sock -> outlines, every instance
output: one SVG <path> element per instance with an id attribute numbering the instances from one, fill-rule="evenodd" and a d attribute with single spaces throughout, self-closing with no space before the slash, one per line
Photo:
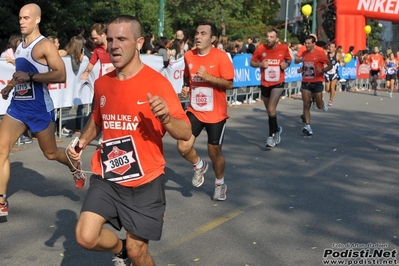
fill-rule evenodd
<path id="1" fill-rule="evenodd" d="M 126 240 L 124 239 L 123 238 L 122 243 L 123 245 L 121 251 L 119 253 L 115 254 L 114 255 L 120 258 L 124 259 L 128 258 L 126 247 Z"/>
<path id="2" fill-rule="evenodd" d="M 194 163 L 194 168 L 199 169 L 201 169 L 202 168 L 204 164 L 202 159 L 199 157 L 198 156 L 199 160 L 195 165 Z"/>
<path id="3" fill-rule="evenodd" d="M 215 178 L 215 185 L 223 185 L 224 183 L 224 177 L 223 177 L 220 179 Z"/>
<path id="4" fill-rule="evenodd" d="M 5 200 L 6 198 L 6 194 L 0 194 L 0 197 L 4 198 Z M 6 203 L 6 201 L 2 203 L 0 203 L 1 205 L 5 205 Z"/>
<path id="5" fill-rule="evenodd" d="M 269 136 L 271 136 L 276 133 L 277 125 L 277 119 L 276 115 L 272 116 L 269 116 L 269 121 L 268 119 L 269 125 Z"/>

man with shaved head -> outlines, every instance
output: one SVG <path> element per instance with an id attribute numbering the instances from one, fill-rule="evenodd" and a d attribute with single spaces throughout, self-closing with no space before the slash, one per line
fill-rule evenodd
<path id="1" fill-rule="evenodd" d="M 7 185 L 10 178 L 10 169 L 9 152 L 20 135 L 28 128 L 36 135 L 41 149 L 46 158 L 50 160 L 55 160 L 68 166 L 71 170 L 77 188 L 82 189 L 85 183 L 85 177 L 81 169 L 80 163 L 71 161 L 66 155 L 65 149 L 57 147 L 55 137 L 55 121 L 54 106 L 49 94 L 48 83 L 61 83 L 66 81 L 66 72 L 64 63 L 60 56 L 56 47 L 52 42 L 40 34 L 39 25 L 41 18 L 41 8 L 35 4 L 27 4 L 21 8 L 19 15 L 19 22 L 23 41 L 17 48 L 15 53 L 16 71 L 11 78 L 11 80 L 1 91 L 2 99 L 8 99 L 10 92 L 14 89 L 11 102 L 3 119 L 0 124 L 0 216 L 8 215 L 8 208 L 6 198 Z"/>
<path id="2" fill-rule="evenodd" d="M 141 25 L 137 19 L 129 15 L 120 15 L 109 22 L 105 32 L 107 36 L 107 49 L 115 70 L 100 77 L 94 83 L 94 108 L 92 113 L 79 139 L 79 148 L 84 149 L 98 134 L 103 133 L 103 140 L 93 157 L 91 163 L 93 174 L 90 178 L 90 186 L 85 197 L 76 228 L 76 240 L 84 249 L 114 253 L 114 266 L 132 265 L 154 266 L 155 262 L 148 251 L 149 240 L 160 240 L 162 231 L 165 208 L 165 161 L 163 151 L 162 138 L 167 132 L 172 138 L 189 141 L 191 134 L 190 123 L 170 82 L 159 73 L 143 63 L 140 59 L 139 55 L 144 42 Z M 103 226 L 107 222 L 117 230 L 126 229 L 126 238 L 122 240 L 111 230 Z M 68 153 L 73 160 L 80 160 L 79 154 L 69 146 Z"/>

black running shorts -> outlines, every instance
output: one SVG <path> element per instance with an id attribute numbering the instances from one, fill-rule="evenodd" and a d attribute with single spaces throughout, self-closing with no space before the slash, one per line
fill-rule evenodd
<path id="1" fill-rule="evenodd" d="M 206 129 L 208 137 L 208 144 L 215 145 L 222 145 L 224 136 L 226 121 L 226 119 L 223 120 L 217 123 L 204 123 L 197 119 L 193 113 L 189 112 L 186 113 L 190 121 L 192 129 L 192 134 L 197 138 L 203 129 L 204 128 Z"/>
<path id="2" fill-rule="evenodd" d="M 261 93 L 262 97 L 269 98 L 270 98 L 271 92 L 274 89 L 282 89 L 284 90 L 285 83 L 283 82 L 284 83 L 280 83 L 272 86 L 266 87 L 262 85 L 261 86 Z M 282 90 L 281 95 L 283 92 Z"/>
<path id="3" fill-rule="evenodd" d="M 312 93 L 320 93 L 322 92 L 324 87 L 323 86 L 323 82 L 302 82 L 302 90 L 304 89 L 310 91 Z"/>
<path id="4" fill-rule="evenodd" d="M 119 230 L 123 227 L 127 231 L 139 237 L 149 240 L 160 240 L 162 232 L 163 222 L 163 218 L 166 206 L 165 193 L 165 185 L 164 174 L 154 180 L 137 188 L 125 187 L 106 180 L 98 175 L 92 175 L 90 179 L 90 186 L 88 190 L 82 206 L 81 212 L 89 211 L 97 214 L 105 218 L 115 229 Z"/>

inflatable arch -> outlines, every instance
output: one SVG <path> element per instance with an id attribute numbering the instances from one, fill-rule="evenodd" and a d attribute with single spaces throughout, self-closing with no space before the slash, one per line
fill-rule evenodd
<path id="1" fill-rule="evenodd" d="M 399 0 L 335 0 L 336 14 L 336 30 L 335 43 L 342 46 L 344 52 L 347 52 L 350 46 L 355 46 L 355 53 L 359 50 L 366 49 L 366 35 L 363 28 L 366 26 L 366 18 L 389 21 L 395 22 L 399 22 Z"/>

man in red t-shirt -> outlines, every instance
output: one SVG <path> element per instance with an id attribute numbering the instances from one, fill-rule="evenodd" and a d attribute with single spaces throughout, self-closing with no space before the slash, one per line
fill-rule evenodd
<path id="1" fill-rule="evenodd" d="M 139 52 L 144 42 L 140 21 L 131 16 L 121 15 L 110 22 L 107 27 L 108 50 L 116 70 L 96 79 L 94 86 L 94 98 L 97 103 L 89 120 L 78 142 L 78 148 L 83 149 L 103 131 L 103 142 L 93 156 L 91 164 L 93 174 L 90 181 L 90 186 L 85 197 L 76 228 L 76 240 L 85 249 L 115 253 L 114 265 L 142 265 L 155 266 L 154 260 L 148 252 L 148 240 L 157 240 L 161 238 L 165 208 L 165 161 L 163 153 L 162 137 L 167 133 L 172 137 L 179 140 L 189 140 L 191 135 L 190 123 L 170 82 L 159 73 L 140 61 Z M 126 240 L 121 240 L 112 230 L 102 227 L 107 222 L 117 230 L 126 229 Z M 74 160 L 80 160 L 80 155 L 70 146 L 67 154 Z"/>
<path id="2" fill-rule="evenodd" d="M 324 77 L 324 72 L 329 71 L 332 67 L 331 61 L 327 57 L 325 52 L 315 49 L 316 38 L 310 35 L 305 38 L 305 45 L 307 50 L 303 53 L 301 57 L 296 57 L 295 62 L 298 63 L 303 62 L 302 73 L 302 86 L 303 112 L 302 118 L 305 124 L 301 132 L 308 136 L 314 135 L 310 126 L 310 108 L 312 99 L 312 95 L 314 95 L 317 107 L 325 111 L 329 110 L 327 106 L 324 102 L 322 96 Z"/>
<path id="3" fill-rule="evenodd" d="M 379 49 L 376 45 L 376 47 L 374 47 L 374 53 L 369 55 L 368 60 L 367 62 L 370 67 L 370 76 L 369 80 L 371 84 L 374 91 L 374 95 L 377 96 L 377 81 L 381 70 L 384 66 L 385 65 L 385 61 L 383 57 L 379 54 Z"/>
<path id="4" fill-rule="evenodd" d="M 106 33 L 105 32 L 106 26 L 101 23 L 95 23 L 91 29 L 91 36 L 96 46 L 91 57 L 88 65 L 87 66 L 85 71 L 81 74 L 81 79 L 86 80 L 88 79 L 89 74 L 93 68 L 97 61 L 100 61 L 100 70 L 99 77 L 100 77 L 114 70 L 115 69 L 111 61 L 110 56 L 107 51 Z"/>
<path id="5" fill-rule="evenodd" d="M 194 147 L 195 140 L 205 127 L 208 135 L 208 153 L 211 160 L 215 176 L 215 187 L 213 200 L 225 200 L 227 187 L 224 178 L 225 162 L 222 152 L 222 145 L 225 129 L 226 120 L 228 119 L 227 111 L 226 90 L 233 88 L 234 69 L 233 65 L 227 54 L 223 51 L 212 46 L 218 37 L 216 26 L 212 23 L 208 22 L 201 22 L 196 30 L 195 37 L 196 49 L 188 51 L 184 54 L 185 65 L 184 82 L 184 86 L 182 90 L 182 96 L 186 97 L 190 96 L 190 103 L 187 109 L 187 116 L 189 117 L 192 127 L 192 135 L 189 141 L 178 140 L 178 150 L 186 160 L 192 163 L 194 168 L 194 175 L 192 179 L 192 186 L 199 187 L 204 183 L 204 175 L 208 168 L 208 163 L 199 157 Z"/>
<path id="6" fill-rule="evenodd" d="M 284 71 L 290 64 L 292 60 L 287 45 L 279 44 L 278 41 L 279 36 L 277 30 L 272 29 L 267 32 L 266 44 L 258 46 L 251 58 L 250 66 L 255 67 L 260 67 L 261 71 L 261 93 L 265 108 L 268 114 L 269 130 L 269 135 L 266 142 L 266 147 L 273 147 L 281 142 L 282 127 L 277 125 L 277 117 L 276 110 L 280 97 L 284 90 Z"/>

